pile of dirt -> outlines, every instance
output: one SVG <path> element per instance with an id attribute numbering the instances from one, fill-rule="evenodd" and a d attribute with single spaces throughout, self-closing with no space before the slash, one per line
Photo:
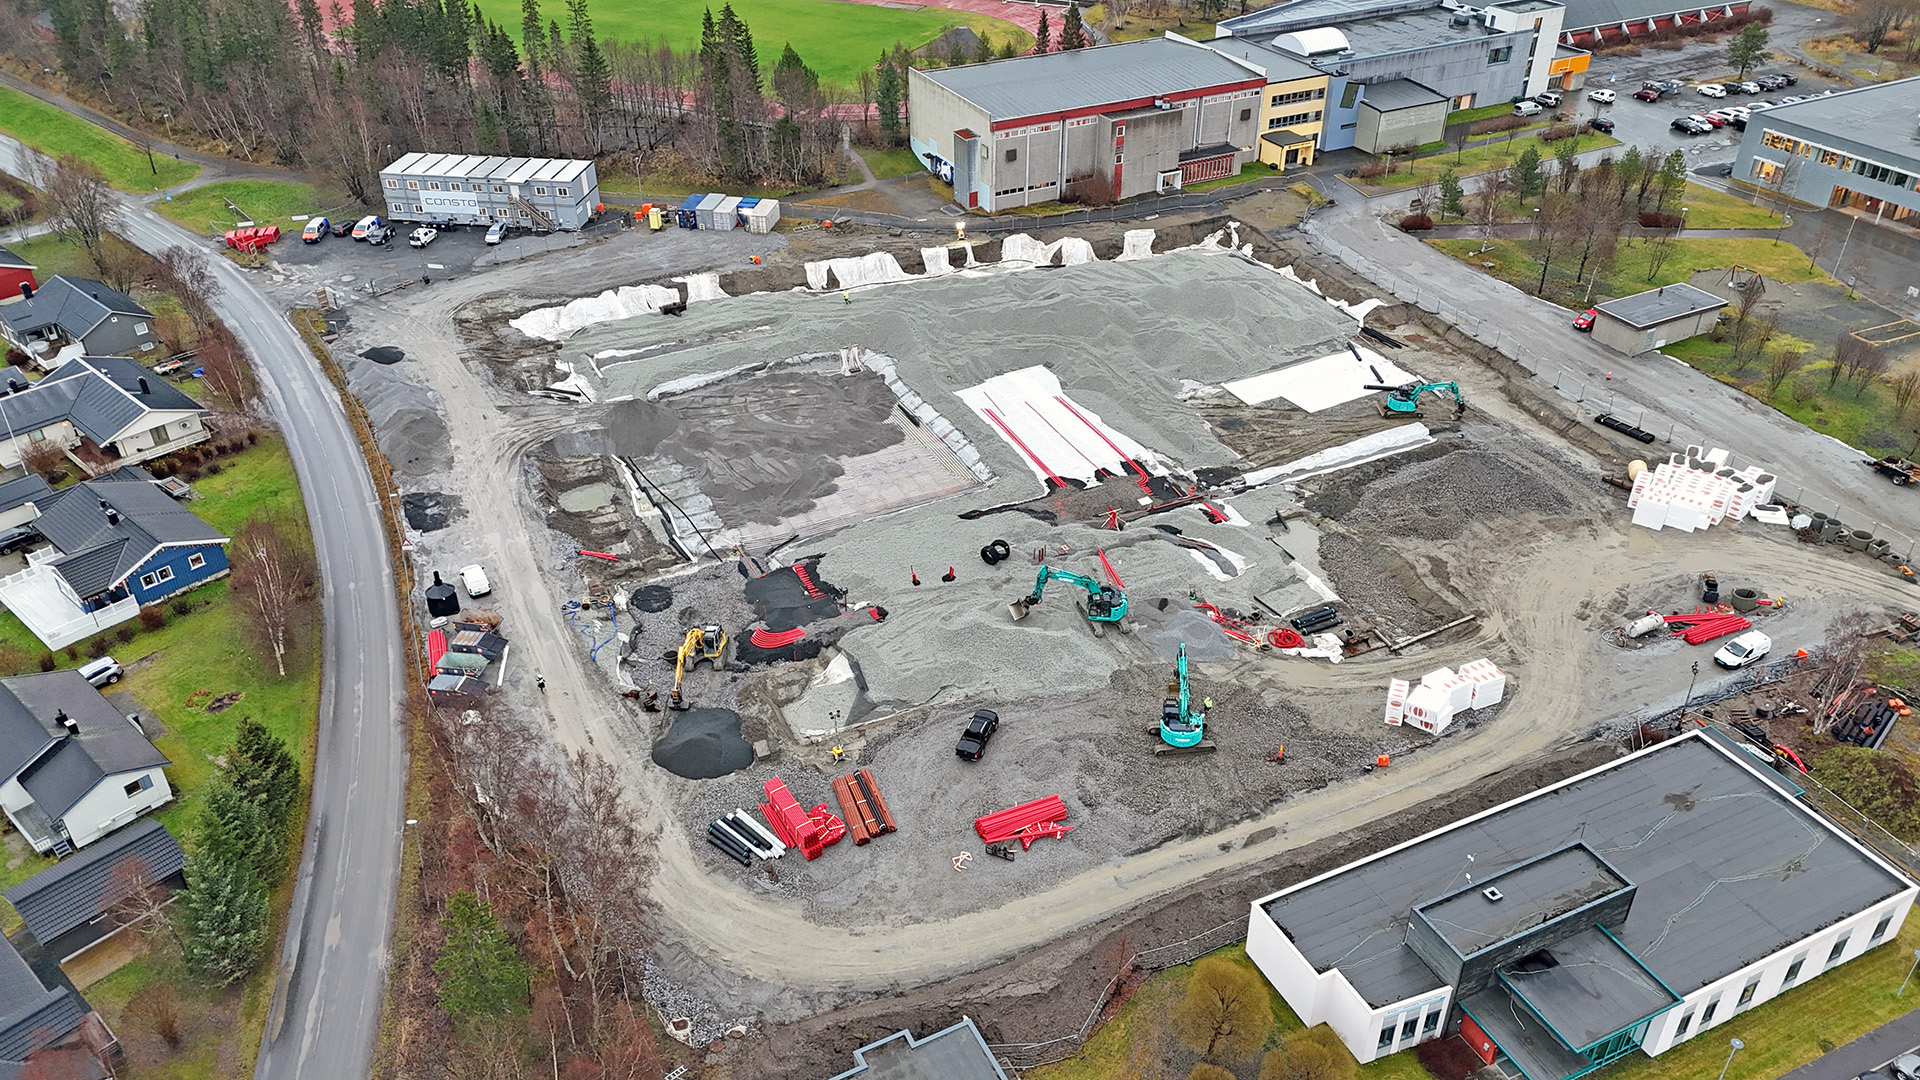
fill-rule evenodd
<path id="1" fill-rule="evenodd" d="M 1472 522 L 1532 515 L 1558 515 L 1567 513 L 1573 505 L 1563 490 L 1528 467 L 1481 447 L 1460 448 L 1427 460 L 1399 465 L 1385 476 L 1368 484 L 1356 512 L 1342 519 L 1351 526 L 1376 527 L 1389 533 L 1427 540 L 1446 540 L 1459 537 Z"/>
<path id="2" fill-rule="evenodd" d="M 651 756 L 654 763 L 679 776 L 689 779 L 711 779 L 721 777 L 748 767 L 756 759 L 751 745 L 741 737 L 740 716 L 731 709 L 693 709 L 677 715 L 667 733 L 654 743 Z"/>
<path id="3" fill-rule="evenodd" d="M 406 357 L 404 351 L 397 347 L 391 346 L 375 346 L 360 352 L 360 356 L 382 365 L 390 365 L 398 363 Z"/>

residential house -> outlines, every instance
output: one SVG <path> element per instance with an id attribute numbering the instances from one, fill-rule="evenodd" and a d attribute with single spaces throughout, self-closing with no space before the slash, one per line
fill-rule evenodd
<path id="1" fill-rule="evenodd" d="M 104 1080 L 112 1075 L 105 1063 L 117 1058 L 120 1049 L 113 1033 L 55 964 L 44 961 L 33 964 L 13 942 L 0 939 L 0 1078 L 57 1077 L 63 1080 Z"/>
<path id="2" fill-rule="evenodd" d="M 39 507 L 53 494 L 53 490 L 43 477 L 32 472 L 0 483 L 0 531 L 31 523 L 39 515 Z"/>
<path id="3" fill-rule="evenodd" d="M 0 793 L 0 808 L 36 851 L 62 856 L 100 839 L 171 799 L 172 791 L 163 769 L 171 762 L 151 742 L 140 727 L 73 669 L 0 679 Z"/>
<path id="4" fill-rule="evenodd" d="M 133 465 L 56 492 L 41 500 L 35 526 L 50 546 L 30 553 L 26 569 L 0 580 L 0 599 L 50 648 L 58 648 L 134 617 L 141 608 L 229 573 L 225 546 L 230 540 L 162 491 L 150 474 Z"/>
<path id="5" fill-rule="evenodd" d="M 168 897 L 184 888 L 185 851 L 164 825 L 148 816 L 0 893 L 10 902 L 25 924 L 25 931 L 53 958 L 63 963 L 122 929 L 143 913 L 139 910 L 122 910 L 137 893 L 156 889 Z"/>
<path id="6" fill-rule="evenodd" d="M 56 275 L 37 288 L 22 287 L 22 300 L 0 307 L 0 338 L 27 354 L 41 369 L 49 371 L 78 356 L 151 355 L 159 348 L 152 313 L 124 293 L 94 279 Z"/>
<path id="7" fill-rule="evenodd" d="M 4 247 L 0 247 L 0 303 L 7 303 L 29 294 L 37 285 L 34 273 L 34 265 L 21 258 Z"/>
<path id="8" fill-rule="evenodd" d="M 1074 195 L 1079 185 L 1103 175 L 1118 198 L 1176 190 L 1187 184 L 1232 176 L 1256 157 L 1266 74 L 1247 63 L 1178 36 L 1160 38 L 908 73 L 911 149 L 928 170 L 953 185 L 954 198 L 961 206 L 993 212 Z"/>
<path id="9" fill-rule="evenodd" d="M 0 384 L 0 469 L 12 469 L 44 446 L 56 446 L 92 473 L 148 461 L 209 439 L 208 411 L 175 386 L 128 358 L 113 356 L 84 356 L 71 359 L 41 381 L 28 385 L 20 377 Z"/>

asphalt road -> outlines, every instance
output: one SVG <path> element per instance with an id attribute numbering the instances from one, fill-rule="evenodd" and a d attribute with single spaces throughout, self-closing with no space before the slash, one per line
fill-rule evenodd
<path id="1" fill-rule="evenodd" d="M 255 1075 L 260 1080 L 326 1080 L 367 1075 L 382 999 L 400 856 L 406 756 L 401 722 L 402 648 L 392 574 L 377 501 L 360 448 L 333 388 L 281 312 L 255 288 L 245 272 L 221 257 L 207 258 L 224 291 L 212 306 L 253 355 L 266 402 L 280 423 L 300 479 L 319 561 L 325 634 L 317 751 L 308 831 L 274 999 Z M 127 198 L 118 233 L 151 254 L 182 246 L 205 252 L 207 243 Z M 29 177 L 20 144 L 0 136 L 0 170 Z"/>

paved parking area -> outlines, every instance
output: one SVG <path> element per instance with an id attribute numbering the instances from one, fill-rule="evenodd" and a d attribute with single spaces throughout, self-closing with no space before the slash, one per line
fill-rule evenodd
<path id="1" fill-rule="evenodd" d="M 299 277 L 343 291 L 363 289 L 371 283 L 378 288 L 411 279 L 456 276 L 546 251 L 575 246 L 622 228 L 620 221 L 610 215 L 579 233 L 557 233 L 539 237 L 517 230 L 498 246 L 485 245 L 485 228 L 459 225 L 440 232 L 426 248 L 411 248 L 407 242 L 413 223 L 398 223 L 394 237 L 385 245 L 373 245 L 346 237 L 329 236 L 313 244 L 302 243 L 297 234 L 284 236 L 270 251 L 274 262 Z"/>

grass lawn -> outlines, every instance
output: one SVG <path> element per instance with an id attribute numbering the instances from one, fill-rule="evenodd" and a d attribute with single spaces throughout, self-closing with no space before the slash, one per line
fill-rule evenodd
<path id="1" fill-rule="evenodd" d="M 163 215 L 187 227 L 217 235 L 232 227 L 239 220 L 227 204 L 230 200 L 248 219 L 260 224 L 275 224 L 286 230 L 297 231 L 300 225 L 292 220 L 292 216 L 322 213 L 337 217 L 342 215 L 359 216 L 361 208 L 343 192 L 325 190 L 304 183 L 264 180 L 234 180 L 218 182 L 194 189 L 156 206 Z"/>
<path id="2" fill-rule="evenodd" d="M 1107 33 L 1112 42 L 1121 42 L 1162 37 L 1167 30 L 1195 40 L 1208 40 L 1216 35 L 1215 23 L 1204 21 L 1189 21 L 1178 15 L 1154 19 L 1129 15 Z M 1084 19 L 1090 24 L 1098 26 L 1106 16 L 1103 5 L 1094 5 L 1083 10 Z M 1056 15 L 1050 21 L 1057 42 L 1062 19 Z"/>
<path id="3" fill-rule="evenodd" d="M 855 147 L 856 151 L 872 172 L 876 180 L 883 180 L 926 170 L 923 164 L 909 148 L 881 149 L 865 147 Z"/>
<path id="4" fill-rule="evenodd" d="M 95 165 L 117 189 L 133 192 L 149 192 L 183 183 L 198 174 L 200 167 L 162 155 L 153 155 L 150 167 L 148 154 L 120 137 L 85 120 L 9 88 L 0 88 L 0 130 L 43 152 L 56 157 L 75 156 Z"/>
<path id="5" fill-rule="evenodd" d="M 1696 270 L 1738 265 L 1754 269 L 1770 278 L 1788 283 L 1833 282 L 1823 270 L 1810 269 L 1806 258 L 1797 248 L 1762 237 L 1685 239 L 1679 240 L 1656 274 L 1649 274 L 1653 245 L 1637 239 L 1622 244 L 1613 271 L 1601 274 L 1593 290 L 1593 302 L 1688 280 Z M 1478 268 L 1483 263 L 1492 262 L 1491 274 L 1531 293 L 1540 280 L 1540 265 L 1521 240 L 1497 239 L 1481 254 L 1482 241 L 1470 237 L 1429 240 L 1432 245 Z M 1578 263 L 1557 256 L 1547 284 L 1546 297 L 1571 304 L 1585 298 L 1587 279 L 1571 280 Z"/>
<path id="6" fill-rule="evenodd" d="M 43 281 L 52 276 L 62 274 L 89 276 L 95 272 L 83 249 L 78 245 L 57 234 L 51 233 L 7 244 L 8 250 L 36 266 L 36 279 Z"/>
<path id="7" fill-rule="evenodd" d="M 163 725 L 155 745 L 173 761 L 166 771 L 177 797 L 155 815 L 184 839 L 198 807 L 197 792 L 213 770 L 213 758 L 229 747 L 237 720 L 251 716 L 286 741 L 311 775 L 320 668 L 315 642 L 302 642 L 289 656 L 289 673 L 283 680 L 271 668 L 271 657 L 256 647 L 223 579 L 183 595 L 198 606 L 186 615 L 175 614 L 169 601 L 167 624 L 151 632 L 130 621 L 137 632 L 129 642 L 114 641 L 109 651 L 129 669 L 124 680 L 110 690 L 117 704 Z M 188 505 L 213 527 L 231 537 L 256 513 L 280 518 L 301 535 L 307 535 L 307 521 L 290 457 L 278 436 L 264 433 L 256 446 L 225 459 L 223 471 L 192 482 L 202 497 Z M 44 648 L 12 613 L 0 613 L 0 655 L 18 671 L 35 671 Z M 30 857 L 16 865 L 0 867 L 0 889 L 51 865 L 52 860 Z M 236 692 L 242 696 L 233 706 L 215 714 L 205 710 L 209 699 Z M 84 648 L 75 660 L 64 650 L 55 654 L 58 667 L 74 667 L 86 660 Z"/>
<path id="8" fill-rule="evenodd" d="M 1462 124 L 1467 124 L 1502 116 L 1511 115 L 1513 111 L 1513 103 L 1503 102 L 1484 106 L 1458 110 L 1449 113 L 1445 123 L 1449 127 Z"/>
<path id="9" fill-rule="evenodd" d="M 964 25 L 989 34 L 995 46 L 1011 39 L 1020 53 L 1032 47 L 1032 35 L 1010 23 L 984 15 L 930 7 L 908 10 L 826 0 L 736 0 L 732 8 L 750 27 L 764 72 L 769 72 L 788 43 L 824 81 L 846 89 L 855 86 L 859 72 L 870 67 L 897 43 L 914 50 L 950 29 Z M 637 43 L 651 41 L 685 50 L 697 46 L 703 12 L 720 8 L 709 0 L 659 0 L 646 4 L 598 5 L 593 11 L 595 30 L 599 36 Z M 509 0 L 478 0 L 476 10 L 504 26 L 519 27 L 521 19 L 520 5 Z M 547 17 L 565 19 L 564 5 L 551 0 L 543 6 Z"/>
<path id="10" fill-rule="evenodd" d="M 1688 182 L 1679 203 L 1687 208 L 1685 221 L 1687 229 L 1729 229 L 1770 228 L 1780 224 L 1779 214 L 1770 209 L 1756 205 L 1740 197 Z"/>
<path id="11" fill-rule="evenodd" d="M 1492 143 L 1470 148 L 1459 154 L 1448 152 L 1397 164 L 1396 171 L 1384 177 L 1359 181 L 1375 190 L 1400 188 L 1435 182 L 1449 167 L 1462 177 L 1509 166 L 1531 145 L 1546 163 L 1554 158 L 1554 144 L 1543 143 L 1536 137 L 1528 136 L 1509 140 L 1502 138 Z M 1578 136 L 1578 147 L 1581 152 L 1617 145 L 1619 140 L 1603 134 L 1591 132 Z"/>
<path id="12" fill-rule="evenodd" d="M 1913 1001 L 1894 997 L 1920 943 L 1920 919 L 1909 917 L 1897 939 L 1771 1000 L 1737 1014 L 1655 1059 L 1636 1053 L 1608 1067 L 1611 1080 L 1694 1080 L 1717 1075 L 1727 1056 L 1729 1037 L 1745 1042 L 1726 1074 L 1727 1080 L 1765 1080 L 1779 1076 L 1912 1009 Z M 1022 1073 L 1031 1080 L 1127 1080 L 1136 1074 L 1127 1064 L 1136 1040 L 1148 1039 L 1157 1052 L 1164 1036 L 1153 1020 L 1171 1013 L 1192 967 L 1183 965 L 1157 974 L 1071 1057 L 1059 1063 Z M 1360 1080 L 1430 1080 L 1430 1075 L 1410 1050 L 1359 1067 Z M 1269 1046 L 1301 1023 L 1262 977 L 1277 1022 Z M 1253 970 L 1241 945 L 1215 953 Z"/>

